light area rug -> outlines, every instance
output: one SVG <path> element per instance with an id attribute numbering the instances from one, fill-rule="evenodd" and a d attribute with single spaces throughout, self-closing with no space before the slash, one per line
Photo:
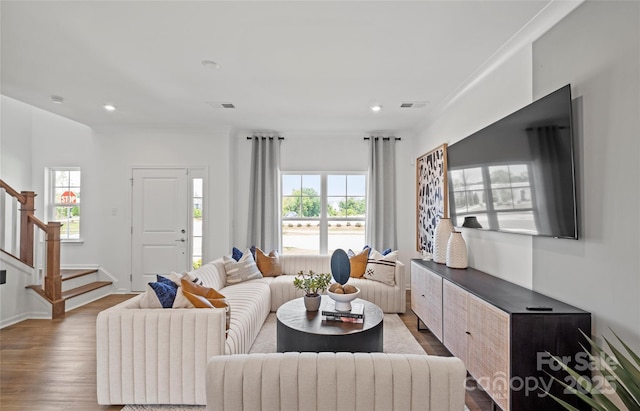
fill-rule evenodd
<path id="1" fill-rule="evenodd" d="M 397 314 L 385 314 L 383 322 L 383 351 L 389 353 L 418 354 L 424 355 L 425 352 L 420 345 L 411 334 Z M 276 352 L 276 317 L 275 313 L 270 313 L 266 320 L 249 352 L 252 353 L 263 353 Z"/>
<path id="2" fill-rule="evenodd" d="M 425 352 L 406 327 L 397 314 L 384 314 L 383 337 L 383 351 L 389 353 L 418 354 L 425 354 Z M 275 313 L 270 313 L 266 320 L 249 352 L 252 353 L 263 353 L 276 352 L 276 318 Z M 206 406 L 168 405 L 127 405 L 121 411 L 206 411 Z M 464 411 L 469 411 L 466 407 Z"/>

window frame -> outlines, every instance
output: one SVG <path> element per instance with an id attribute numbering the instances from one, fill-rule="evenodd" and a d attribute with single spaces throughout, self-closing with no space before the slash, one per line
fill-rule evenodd
<path id="1" fill-rule="evenodd" d="M 56 184 L 56 173 L 61 171 L 72 172 L 80 172 L 80 192 L 82 197 L 83 188 L 82 181 L 82 171 L 80 166 L 58 166 L 56 167 L 46 167 L 45 172 L 45 180 L 46 184 L 45 191 L 45 221 L 59 221 L 56 217 L 56 213 L 55 209 L 58 207 L 78 207 L 80 219 L 78 223 L 78 238 L 71 238 L 62 235 L 65 233 L 65 225 L 63 222 L 60 234 L 60 243 L 77 244 L 82 244 L 84 241 L 82 234 L 82 213 L 83 205 L 81 201 L 72 206 L 64 203 L 55 203 L 56 189 L 58 187 Z M 67 188 L 71 188 L 70 184 Z"/>
<path id="2" fill-rule="evenodd" d="M 288 221 L 318 221 L 319 225 L 319 246 L 318 255 L 328 255 L 329 232 L 328 221 L 362 222 L 365 228 L 365 239 L 367 233 L 366 218 L 368 206 L 363 217 L 351 217 L 347 216 L 341 217 L 328 215 L 329 200 L 328 189 L 328 180 L 329 176 L 345 176 L 354 175 L 363 176 L 365 180 L 365 191 L 364 196 L 349 196 L 348 190 L 345 198 L 354 197 L 364 197 L 366 204 L 368 196 L 368 171 L 280 171 L 280 208 L 278 217 L 281 228 Z M 287 217 L 283 216 L 284 198 L 285 198 L 283 181 L 286 175 L 313 176 L 320 176 L 320 217 L 305 217 L 299 215 L 295 217 Z M 283 251 L 283 239 L 284 235 L 283 230 L 280 230 L 279 248 Z"/>
<path id="3" fill-rule="evenodd" d="M 189 237 L 189 260 L 191 269 L 194 269 L 193 265 L 194 261 L 194 249 L 195 239 L 193 226 L 195 217 L 194 214 L 194 201 L 195 197 L 194 188 L 194 180 L 199 179 L 202 181 L 202 187 L 201 198 L 201 225 L 202 233 L 200 237 L 201 245 L 201 265 L 208 261 L 208 235 L 208 222 L 207 207 L 208 189 L 207 182 L 208 170 L 205 168 L 188 168 L 188 195 L 190 203 L 189 209 L 189 227 L 188 231 Z"/>

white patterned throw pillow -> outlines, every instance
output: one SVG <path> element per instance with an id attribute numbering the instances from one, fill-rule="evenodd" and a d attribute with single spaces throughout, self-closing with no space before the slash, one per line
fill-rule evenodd
<path id="1" fill-rule="evenodd" d="M 395 285 L 395 272 L 397 257 L 397 251 L 393 251 L 385 256 L 375 250 L 370 253 L 364 275 L 364 278 L 384 283 L 391 286 Z"/>
<path id="2" fill-rule="evenodd" d="M 248 248 L 240 260 L 236 262 L 232 257 L 227 256 L 223 256 L 226 274 L 226 285 L 231 285 L 250 280 L 262 278 L 263 277 L 255 262 L 251 252 Z"/>

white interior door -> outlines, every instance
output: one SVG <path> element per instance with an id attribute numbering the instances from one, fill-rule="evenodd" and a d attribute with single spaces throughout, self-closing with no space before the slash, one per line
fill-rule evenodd
<path id="1" fill-rule="evenodd" d="M 173 271 L 181 273 L 189 269 L 189 241 L 188 206 L 189 202 L 188 191 L 188 170 L 183 168 L 161 169 L 146 169 L 133 169 L 132 200 L 132 291 L 145 291 L 147 283 L 156 281 L 156 274 L 167 274 Z"/>

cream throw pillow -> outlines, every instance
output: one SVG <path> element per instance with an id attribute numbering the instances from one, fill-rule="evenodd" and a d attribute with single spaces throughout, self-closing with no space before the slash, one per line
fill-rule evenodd
<path id="1" fill-rule="evenodd" d="M 393 251 L 385 256 L 375 250 L 371 252 L 369 257 L 364 275 L 365 278 L 372 280 L 381 282 L 391 286 L 395 285 L 395 272 L 397 257 L 397 251 Z"/>
<path id="2" fill-rule="evenodd" d="M 240 260 L 236 262 L 232 257 L 226 256 L 223 257 L 226 274 L 226 284 L 229 285 L 237 284 L 244 281 L 262 278 L 262 275 L 255 262 L 250 249 L 247 249 Z"/>

